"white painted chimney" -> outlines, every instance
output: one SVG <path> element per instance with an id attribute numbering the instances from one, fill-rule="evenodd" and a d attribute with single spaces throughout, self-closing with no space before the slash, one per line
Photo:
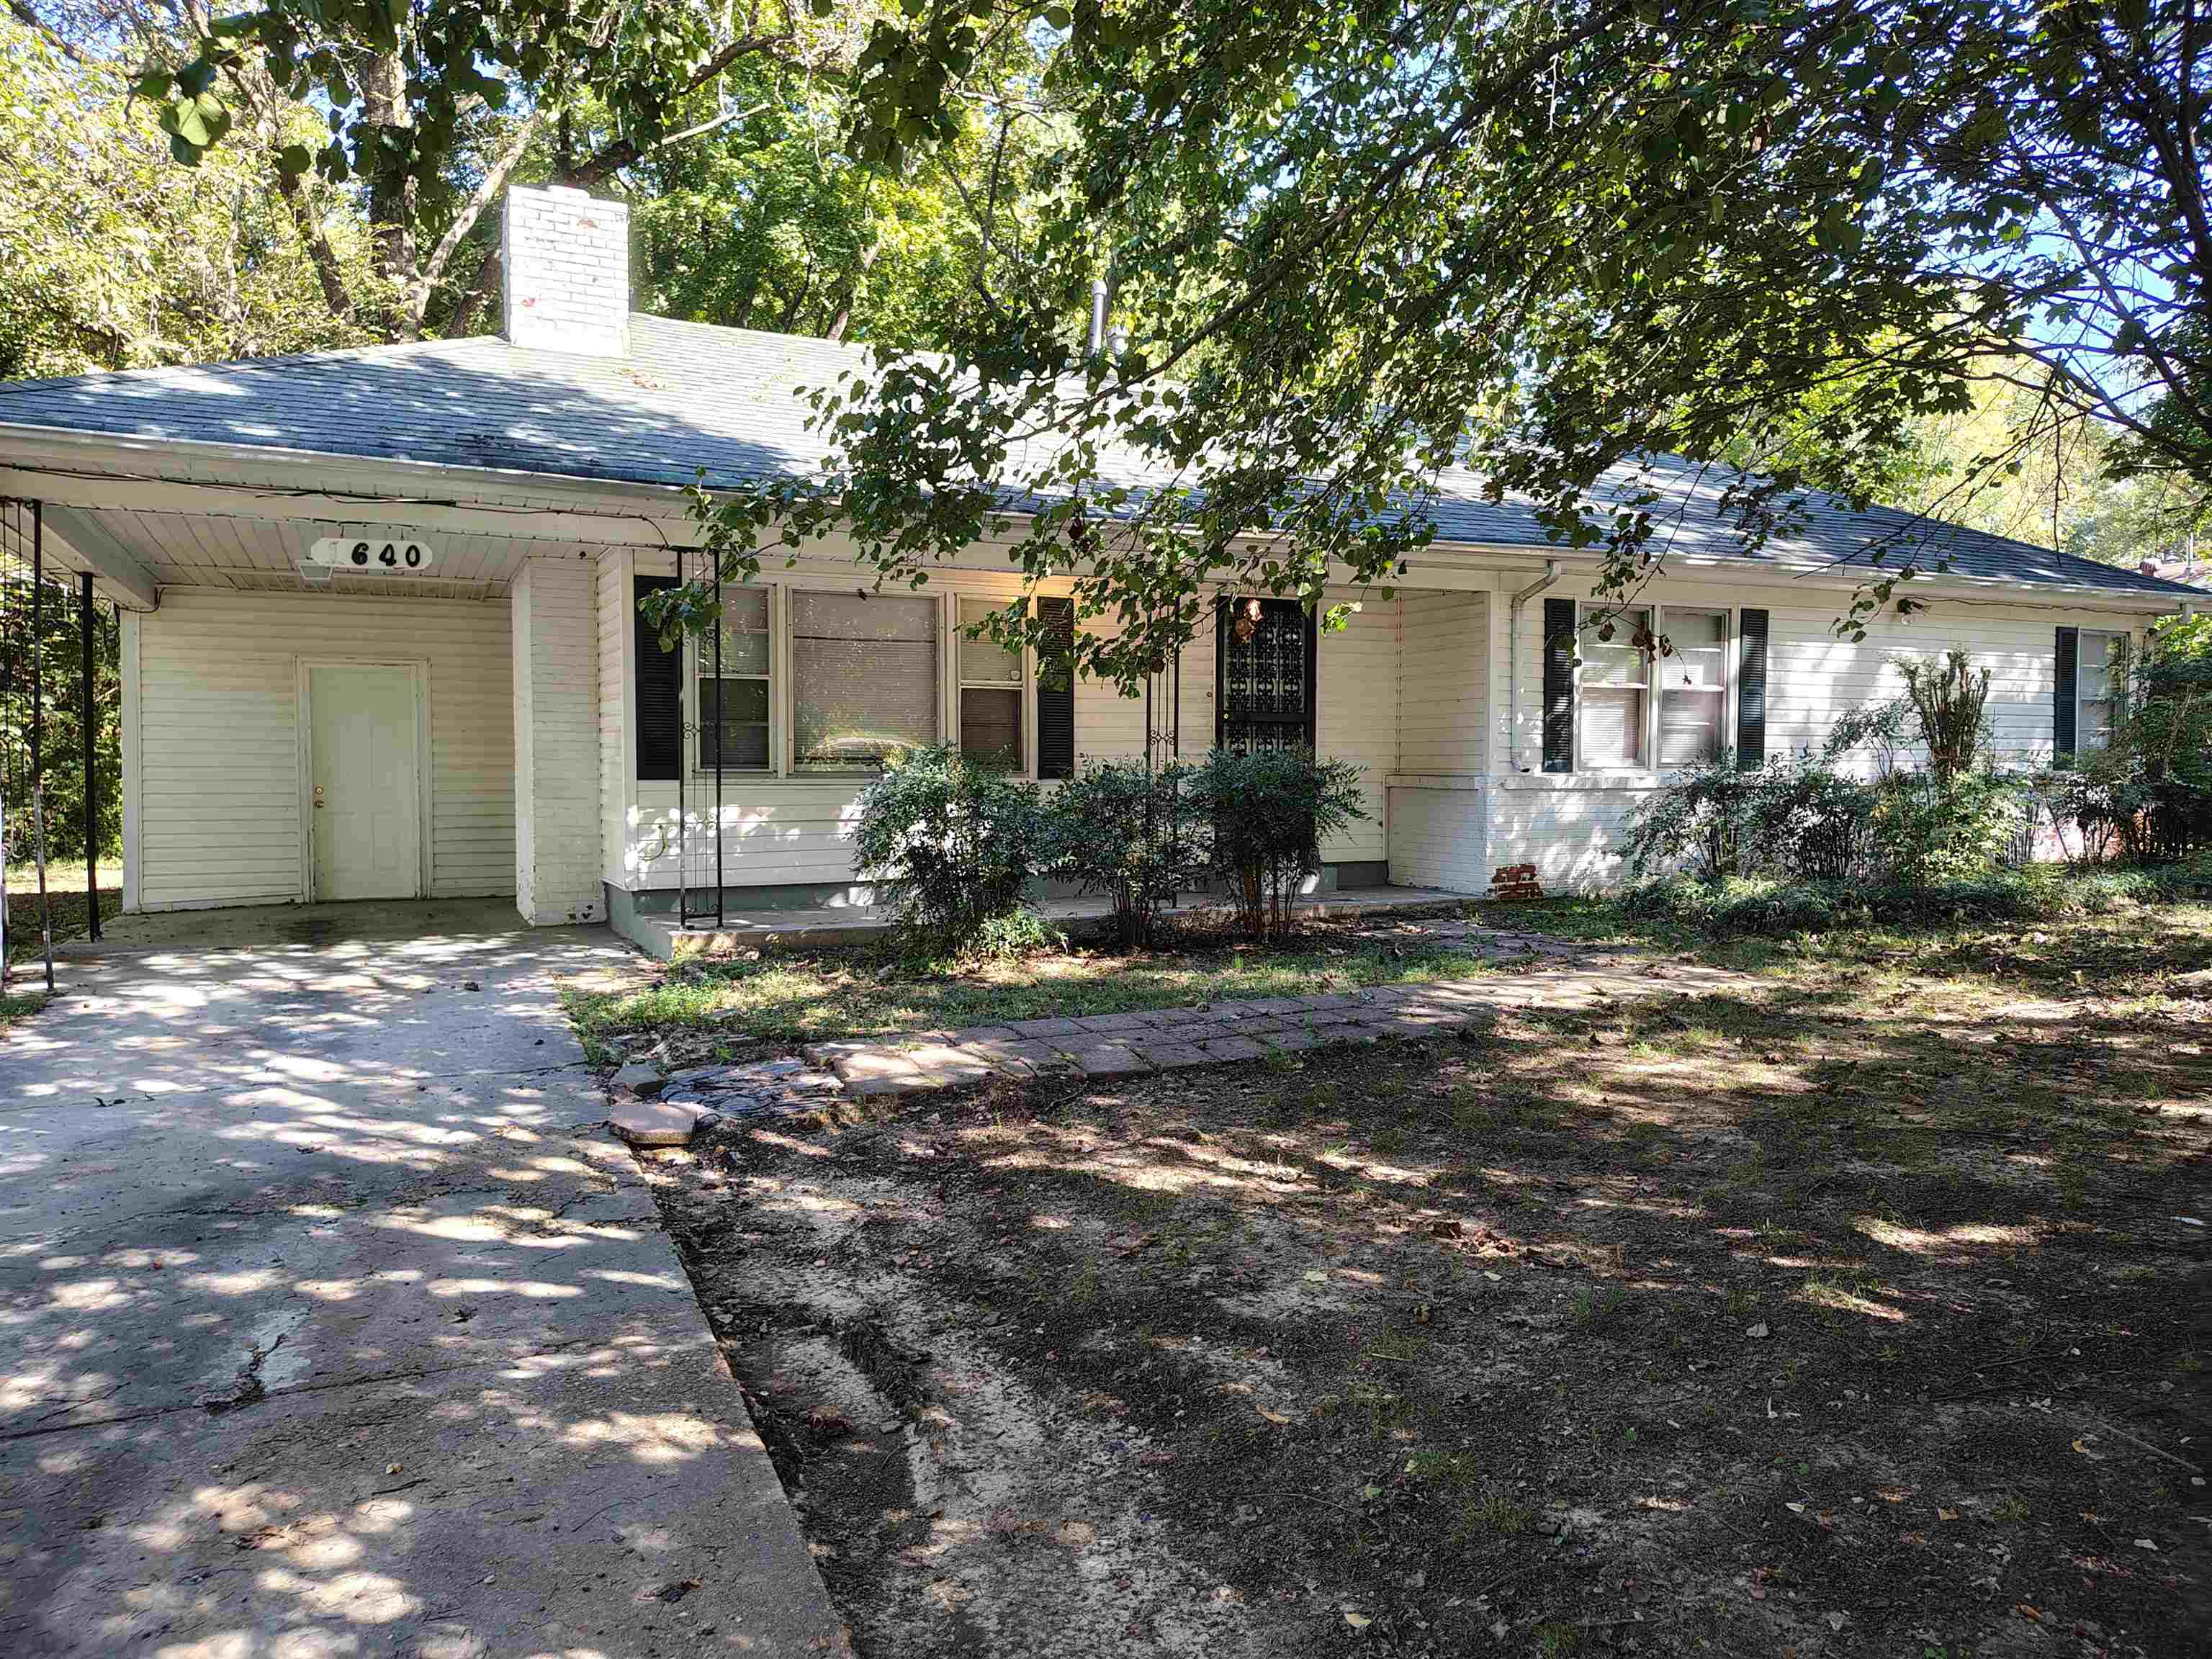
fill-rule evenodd
<path id="1" fill-rule="evenodd" d="M 626 356 L 629 344 L 629 283 L 627 204 L 594 198 L 581 190 L 564 186 L 509 187 L 502 219 L 502 255 L 505 281 L 504 335 L 514 346 L 599 356 Z"/>

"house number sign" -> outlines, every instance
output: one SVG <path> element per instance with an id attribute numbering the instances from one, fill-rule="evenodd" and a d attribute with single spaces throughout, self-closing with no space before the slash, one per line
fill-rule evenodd
<path id="1" fill-rule="evenodd" d="M 325 537 L 314 541 L 307 554 L 311 563 L 376 574 L 408 574 L 428 571 L 434 562 L 434 555 L 428 544 L 418 538 L 372 534 Z"/>

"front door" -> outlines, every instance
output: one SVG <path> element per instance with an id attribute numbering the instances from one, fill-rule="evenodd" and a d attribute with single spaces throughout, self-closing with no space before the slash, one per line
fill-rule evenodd
<path id="1" fill-rule="evenodd" d="M 1224 598 L 1217 609 L 1217 745 L 1243 754 L 1314 746 L 1316 639 L 1314 618 L 1295 599 Z"/>
<path id="2" fill-rule="evenodd" d="M 311 797 L 308 815 L 316 899 L 413 898 L 419 891 L 419 799 L 414 672 L 404 665 L 313 665 L 308 671 Z"/>

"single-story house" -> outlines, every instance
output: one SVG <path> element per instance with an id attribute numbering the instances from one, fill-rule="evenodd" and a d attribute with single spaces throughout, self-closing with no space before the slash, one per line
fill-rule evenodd
<path id="1" fill-rule="evenodd" d="M 1023 590 L 1000 546 L 978 544 L 918 592 L 863 598 L 848 550 L 826 544 L 729 595 L 716 721 L 686 720 L 717 688 L 696 647 L 664 653 L 636 604 L 696 540 L 683 486 L 819 464 L 796 389 L 825 383 L 855 360 L 852 347 L 632 313 L 625 208 L 571 191 L 512 189 L 507 204 L 504 331 L 490 337 L 0 386 L 0 495 L 40 502 L 49 567 L 88 572 L 121 607 L 125 908 L 132 910 L 356 898 L 511 894 L 530 923 L 635 919 L 716 880 L 738 907 L 836 903 L 854 893 L 848 826 L 870 765 L 886 744 L 955 739 L 1044 781 L 1163 742 L 1190 758 L 1216 744 L 1304 741 L 1358 766 L 1370 815 L 1327 846 L 1327 882 L 1483 890 L 1498 866 L 1532 864 L 1553 888 L 1604 881 L 1621 823 L 1668 767 L 1723 747 L 1770 756 L 1818 742 L 1839 713 L 1893 688 L 1892 657 L 1963 645 L 1992 670 L 1996 743 L 2022 763 L 2090 740 L 2109 707 L 2109 642 L 2202 595 L 2171 582 L 1969 532 L 1948 534 L 1949 571 L 1914 585 L 1929 610 L 1850 644 L 1834 634 L 1869 544 L 1893 536 L 1899 519 L 1819 502 L 1802 527 L 1748 555 L 1717 517 L 1717 490 L 1680 474 L 1665 574 L 1640 599 L 1677 649 L 1662 660 L 1583 635 L 1579 658 L 1559 640 L 1590 598 L 1595 558 L 1549 544 L 1533 513 L 1460 479 L 1437 507 L 1441 535 L 1389 599 L 1369 592 L 1346 629 L 1319 635 L 1295 605 L 1261 605 L 1257 626 L 1215 629 L 1149 698 L 1040 683 L 1036 664 L 960 637 L 962 623 Z"/>

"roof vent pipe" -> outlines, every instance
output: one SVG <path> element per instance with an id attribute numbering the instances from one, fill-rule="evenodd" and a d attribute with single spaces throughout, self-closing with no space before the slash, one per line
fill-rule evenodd
<path id="1" fill-rule="evenodd" d="M 1518 684 L 1519 652 L 1518 642 L 1520 609 L 1527 600 L 1557 583 L 1559 574 L 1559 562 L 1555 559 L 1546 559 L 1543 574 L 1530 585 L 1510 596 L 1508 623 L 1509 690 L 1507 709 L 1509 768 L 1516 774 L 1522 772 Z"/>
<path id="2" fill-rule="evenodd" d="M 1093 278 L 1091 289 L 1091 307 L 1088 343 L 1088 356 L 1094 360 L 1099 356 L 1105 344 L 1108 299 L 1108 284 L 1103 278 Z"/>

